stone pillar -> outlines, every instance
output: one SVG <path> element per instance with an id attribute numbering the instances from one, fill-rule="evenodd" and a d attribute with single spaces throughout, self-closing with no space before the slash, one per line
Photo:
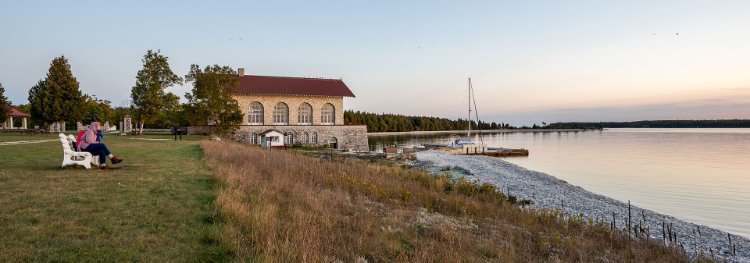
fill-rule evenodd
<path id="1" fill-rule="evenodd" d="M 86 129 L 82 126 L 84 125 L 80 122 L 77 122 L 76 125 L 78 131 Z"/>
<path id="2" fill-rule="evenodd" d="M 120 130 L 118 131 L 123 132 L 124 132 L 124 124 L 123 126 L 124 122 L 122 121 L 121 120 L 119 124 Z"/>
<path id="3" fill-rule="evenodd" d="M 103 130 L 104 132 L 109 131 L 110 127 L 110 125 L 108 121 L 106 122 L 105 123 L 103 127 Z"/>
<path id="4" fill-rule="evenodd" d="M 20 128 L 24 129 L 27 129 L 27 117 L 23 117 L 22 122 L 22 127 Z"/>
<path id="5" fill-rule="evenodd" d="M 123 127 L 123 132 L 129 133 L 132 132 L 132 121 L 130 116 L 125 116 L 123 120 L 124 123 L 122 127 Z"/>
<path id="6" fill-rule="evenodd" d="M 48 131 L 52 132 L 63 133 L 65 132 L 65 122 L 63 121 L 59 121 L 61 122 L 54 122 L 49 126 Z"/>
<path id="7" fill-rule="evenodd" d="M 10 129 L 14 129 L 13 124 L 14 126 L 14 121 L 12 116 L 11 115 L 8 119 L 8 128 Z"/>

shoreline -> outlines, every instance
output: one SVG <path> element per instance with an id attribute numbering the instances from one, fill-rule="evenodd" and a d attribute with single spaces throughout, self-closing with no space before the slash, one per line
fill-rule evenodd
<path id="1" fill-rule="evenodd" d="M 612 219 L 613 211 L 616 218 L 616 228 L 627 231 L 627 224 L 628 204 L 603 195 L 596 194 L 581 187 L 570 184 L 549 174 L 530 170 L 494 157 L 480 156 L 451 155 L 433 151 L 417 152 L 417 160 L 428 162 L 436 166 L 459 166 L 469 171 L 468 179 L 491 183 L 503 191 L 508 190 L 520 199 L 529 199 L 535 203 L 530 206 L 536 209 L 561 209 L 567 214 L 576 215 L 580 214 L 595 221 L 604 220 L 609 223 Z M 677 242 L 663 242 L 675 246 L 682 247 L 688 254 L 693 255 L 700 253 L 717 256 L 730 261 L 745 262 L 750 262 L 750 240 L 742 236 L 731 234 L 731 239 L 736 251 L 736 257 L 731 255 L 732 249 L 729 243 L 727 232 L 683 220 L 633 205 L 632 210 L 632 225 L 639 224 L 647 227 L 650 238 L 663 243 L 662 224 L 671 225 L 673 230 L 677 237 Z"/>
<path id="2" fill-rule="evenodd" d="M 600 129 L 485 129 L 481 130 L 472 130 L 472 133 L 479 134 L 507 133 L 532 132 L 573 132 L 596 131 L 600 131 Z M 420 131 L 398 132 L 374 132 L 365 134 L 369 137 L 399 136 L 402 135 L 433 135 L 456 134 L 466 134 L 469 130 L 443 130 L 439 131 Z"/>

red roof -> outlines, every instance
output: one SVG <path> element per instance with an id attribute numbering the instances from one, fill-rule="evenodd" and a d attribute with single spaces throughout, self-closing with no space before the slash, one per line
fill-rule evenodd
<path id="1" fill-rule="evenodd" d="M 9 116 L 10 115 L 12 117 L 30 117 L 30 115 L 26 113 L 19 111 L 15 108 L 11 108 Z"/>
<path id="2" fill-rule="evenodd" d="M 338 79 L 307 78 L 295 77 L 260 76 L 246 75 L 240 77 L 239 86 L 235 89 L 235 93 L 246 95 L 295 95 L 318 96 L 332 96 L 355 97 L 351 90 L 346 86 L 342 80 Z"/>

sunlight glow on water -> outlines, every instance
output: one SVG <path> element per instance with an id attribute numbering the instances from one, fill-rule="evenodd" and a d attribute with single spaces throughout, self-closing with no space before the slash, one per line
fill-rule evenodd
<path id="1" fill-rule="evenodd" d="M 535 132 L 483 134 L 483 141 L 491 147 L 524 148 L 530 151 L 530 157 L 505 158 L 505 160 L 532 170 L 544 172 L 591 191 L 626 202 L 630 200 L 635 205 L 689 221 L 713 227 L 750 238 L 750 129 L 610 129 L 602 131 L 572 132 Z M 386 144 L 408 145 L 418 143 L 448 143 L 448 136 L 394 136 L 370 138 L 371 149 Z"/>

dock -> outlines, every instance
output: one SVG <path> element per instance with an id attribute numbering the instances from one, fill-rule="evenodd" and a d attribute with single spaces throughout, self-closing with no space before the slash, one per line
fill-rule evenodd
<path id="1" fill-rule="evenodd" d="M 526 149 L 498 148 L 487 147 L 486 145 L 475 145 L 462 145 L 460 148 L 456 147 L 449 147 L 441 148 L 441 150 L 445 151 L 451 154 L 460 155 L 481 155 L 499 157 L 518 157 L 529 156 L 529 151 Z"/>

